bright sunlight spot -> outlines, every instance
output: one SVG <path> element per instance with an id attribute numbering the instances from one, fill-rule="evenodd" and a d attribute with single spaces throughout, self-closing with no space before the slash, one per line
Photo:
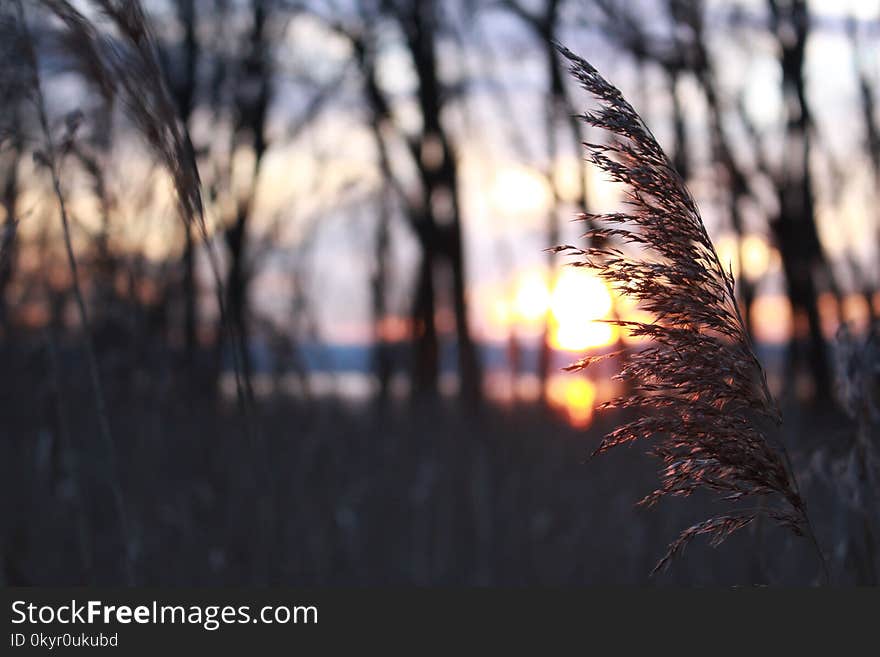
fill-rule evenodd
<path id="1" fill-rule="evenodd" d="M 742 241 L 741 247 L 736 237 L 728 234 L 720 237 L 715 244 L 720 261 L 725 270 L 731 269 L 735 277 L 740 277 L 740 256 L 742 256 L 742 268 L 746 277 L 751 281 L 757 281 L 767 274 L 773 264 L 775 251 L 763 236 L 758 234 L 750 234 L 745 236 Z"/>
<path id="2" fill-rule="evenodd" d="M 513 302 L 515 320 L 528 324 L 536 323 L 545 317 L 550 303 L 550 294 L 545 276 L 541 271 L 530 271 L 523 275 L 518 283 Z"/>
<path id="3" fill-rule="evenodd" d="M 495 173 L 491 184 L 490 193 L 492 206 L 505 214 L 514 215 L 530 215 L 545 212 L 551 203 L 551 191 L 545 179 L 537 172 L 529 168 L 518 166 L 512 166 L 501 169 Z"/>
<path id="4" fill-rule="evenodd" d="M 600 320 L 608 319 L 613 305 L 611 294 L 604 281 L 595 274 L 584 269 L 566 268 L 559 275 L 550 300 L 550 309 L 552 316 L 551 344 L 555 348 L 573 351 L 582 351 L 587 349 L 606 346 L 616 341 L 618 331 L 615 325 Z"/>
<path id="5" fill-rule="evenodd" d="M 542 325 L 546 318 L 550 325 L 550 345 L 556 349 L 579 352 L 592 348 L 604 347 L 615 342 L 619 332 L 618 327 L 605 321 L 610 318 L 613 304 L 611 294 L 605 282 L 595 274 L 584 269 L 566 268 L 559 273 L 551 292 L 545 273 L 540 270 L 534 270 L 523 273 L 519 278 L 508 310 L 499 308 L 494 314 L 495 320 L 531 327 Z"/>
<path id="6" fill-rule="evenodd" d="M 551 377 L 548 383 L 547 394 L 549 402 L 557 408 L 564 411 L 569 421 L 573 426 L 584 427 L 588 425 L 592 419 L 596 397 L 596 385 L 584 377 L 569 377 L 561 376 Z"/>

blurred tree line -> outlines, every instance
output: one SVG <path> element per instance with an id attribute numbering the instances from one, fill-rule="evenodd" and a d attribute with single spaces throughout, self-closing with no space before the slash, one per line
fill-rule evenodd
<path id="1" fill-rule="evenodd" d="M 848 108 L 863 151 L 846 159 L 865 163 L 880 181 L 880 129 L 876 109 L 876 21 L 816 18 L 804 0 L 769 0 L 762 6 L 712 5 L 696 0 L 668 0 L 658 3 L 546 0 L 426 0 L 173 0 L 143 3 L 155 40 L 155 56 L 182 135 L 197 166 L 212 225 L 203 236 L 194 222 L 163 233 L 167 247 L 159 261 L 118 240 L 130 213 L 168 213 L 168 199 L 158 199 L 154 179 L 130 180 L 112 154 L 138 130 L 137 121 L 120 122 L 89 65 L 83 33 L 102 38 L 92 56 L 114 47 L 122 36 L 106 19 L 113 2 L 75 3 L 49 0 L 31 3 L 4 2 L 5 29 L 13 34 L 16 21 L 27 21 L 56 139 L 67 139 L 60 177 L 68 188 L 88 186 L 95 217 L 73 217 L 74 240 L 99 352 L 135 343 L 148 370 L 159 353 L 172 354 L 197 389 L 212 389 L 229 362 L 230 335 L 240 342 L 240 371 L 246 396 L 252 396 L 254 336 L 282 350 L 280 367 L 308 376 L 298 344 L 316 336 L 315 291 L 307 289 L 309 250 L 330 213 L 368 207 L 370 230 L 361 240 L 369 265 L 356 295 L 367 297 L 375 331 L 372 363 L 380 399 L 387 401 L 394 372 L 407 373 L 414 398 L 437 396 L 445 344 L 453 347 L 461 397 L 477 404 L 483 393 L 483 365 L 472 319 L 459 156 L 477 118 L 470 99 L 488 95 L 494 122 L 509 124 L 510 149 L 544 175 L 551 191 L 544 244 L 557 244 L 567 218 L 592 209 L 586 164 L 579 174 L 577 202 L 564 199 L 553 166 L 564 153 L 579 157 L 581 142 L 589 137 L 577 115 L 582 110 L 553 42 L 623 54 L 639 81 L 654 80 L 641 99 L 646 108 L 664 105 L 662 133 L 680 174 L 710 183 L 722 226 L 736 233 L 740 250 L 757 216 L 778 248 L 795 327 L 789 349 L 788 371 L 810 374 L 818 398 L 829 398 L 831 378 L 820 300 L 829 294 L 842 321 L 847 293 L 861 294 L 872 319 L 876 314 L 877 273 L 849 253 L 838 263 L 825 252 L 817 227 L 817 174 L 831 177 L 830 188 L 846 185 L 845 166 L 829 145 L 836 139 L 815 121 L 809 86 L 823 81 L 806 79 L 808 45 L 817 31 L 847 35 L 856 86 L 859 106 Z M 2 180 L 3 233 L 0 266 L 0 322 L 7 349 L 43 322 L 68 330 L 69 283 L 61 265 L 35 265 L 41 249 L 58 254 L 48 215 L 43 228 L 23 229 L 51 210 L 29 200 L 28 193 L 45 193 L 46 179 L 29 165 L 40 142 L 29 95 L 10 95 L 3 119 Z M 356 180 L 334 192 L 337 207 L 288 210 L 260 223 L 261 199 L 277 181 L 263 182 L 268 158 L 307 148 L 322 117 L 341 114 L 370 138 L 367 186 Z M 782 116 L 775 134 L 755 122 L 745 102 L 746 80 L 732 91 L 720 81 L 725 64 L 715 46 L 719 36 L 765 42 L 776 57 Z M 272 240 L 293 222 L 301 235 L 287 260 L 292 301 L 283 326 L 263 316 L 254 302 L 254 281 L 275 247 Z M 508 66 L 521 56 L 542 63 L 543 116 L 521 116 L 503 84 L 492 81 L 494 65 Z M 319 61 L 321 53 L 296 51 L 299 24 L 333 41 L 334 61 Z M 381 328 L 390 315 L 404 315 L 408 328 L 406 357 Z M 214 249 L 223 299 L 212 301 L 204 261 Z M 507 22 L 520 32 L 506 53 L 486 25 Z M 393 253 L 401 238 L 415 245 L 404 285 Z M 751 319 L 757 282 L 740 275 L 739 288 L 746 317 Z M 864 239 L 877 242 L 876 201 L 865 199 Z M 553 368 L 549 336 L 545 333 L 537 373 L 544 384 Z M 20 61 L 10 52 L 3 83 L 11 89 L 21 81 Z M 78 107 L 66 107 L 71 75 L 91 92 L 76 92 Z M 406 67 L 405 84 L 389 83 L 389 60 Z M 391 302 L 391 285 L 405 287 L 406 302 Z M 79 20 L 94 23 L 77 35 Z M 78 119 L 58 128 L 76 110 Z M 451 321 L 437 326 L 444 311 Z"/>
<path id="2" fill-rule="evenodd" d="M 601 205 L 580 144 L 595 137 L 576 116 L 586 109 L 553 45 L 557 41 L 587 55 L 634 100 L 718 230 L 734 233 L 742 263 L 749 235 L 764 232 L 780 255 L 783 287 L 794 315 L 784 382 L 807 379 L 822 403 L 832 392 L 826 319 L 845 320 L 854 295 L 870 320 L 878 313 L 878 270 L 856 252 L 867 242 L 880 249 L 880 119 L 877 115 L 877 18 L 826 17 L 801 0 L 713 3 L 694 0 L 160 0 L 0 0 L 0 353 L 9 375 L 0 379 L 3 496 L 2 581 L 72 581 L 372 583 L 558 583 L 641 581 L 656 556 L 647 546 L 668 522 L 632 518 L 630 486 L 646 479 L 639 463 L 584 478 L 575 431 L 537 416 L 471 412 L 483 404 L 490 359 L 475 320 L 474 272 L 489 262 L 513 274 L 523 251 L 510 243 L 531 229 L 515 225 L 485 236 L 470 230 L 463 155 L 472 145 L 537 172 L 549 191 L 534 252 L 569 238 L 569 219 Z M 358 304 L 367 310 L 378 429 L 318 398 L 314 346 Z M 822 204 L 843 218 L 844 197 L 862 171 L 874 186 L 859 202 L 859 234 L 832 253 L 820 237 Z M 829 99 L 809 65 L 811 46 L 844 49 L 854 97 Z M 745 62 L 755 49 L 772 63 L 776 120 L 754 116 Z M 257 404 L 260 374 L 294 375 L 298 394 Z M 754 327 L 763 285 L 740 270 L 738 288 L 746 320 Z M 728 569 L 704 559 L 692 582 L 713 568 L 734 581 L 771 570 L 747 557 Z M 545 396 L 554 367 L 548 316 L 535 367 Z M 791 581 L 804 581 L 805 560 L 791 559 L 787 544 L 771 557 Z M 417 405 L 410 414 L 390 404 L 397 375 L 408 378 Z M 858 582 L 876 581 L 871 544 L 840 552 L 859 555 Z M 863 515 L 829 508 L 846 542 Z M 457 373 L 460 404 L 439 400 L 450 362 Z M 338 299 L 325 280 L 330 269 L 355 282 Z M 243 414 L 230 411 L 221 392 L 231 372 Z M 516 374 L 521 364 L 514 326 L 506 366 Z M 558 174 L 559 161 L 578 162 L 573 188 Z M 819 103 L 834 104 L 838 124 L 821 124 Z M 827 420 L 812 427 L 818 436 L 830 433 Z M 633 569 L 618 577 L 622 557 Z"/>

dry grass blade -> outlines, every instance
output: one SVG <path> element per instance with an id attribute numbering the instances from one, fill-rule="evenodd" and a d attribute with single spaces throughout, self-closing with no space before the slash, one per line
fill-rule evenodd
<path id="1" fill-rule="evenodd" d="M 34 161 L 48 169 L 62 227 L 63 240 L 70 271 L 74 296 L 83 332 L 83 340 L 88 366 L 88 373 L 95 401 L 99 430 L 109 462 L 109 482 L 125 548 L 123 558 L 124 571 L 128 584 L 134 584 L 133 555 L 133 543 L 118 468 L 115 443 L 112 432 L 106 400 L 92 335 L 91 324 L 81 285 L 79 270 L 73 247 L 69 215 L 60 177 L 60 163 L 69 143 L 73 140 L 77 122 L 75 114 L 68 117 L 67 133 L 61 144 L 54 139 L 47 112 L 42 87 L 39 64 L 22 6 L 20 2 L 16 4 L 19 33 L 21 37 L 19 44 L 27 73 L 30 77 L 28 94 L 33 104 L 44 139 L 44 149 L 34 153 Z"/>
<path id="2" fill-rule="evenodd" d="M 96 86 L 106 101 L 112 102 L 116 94 L 115 81 L 107 67 L 100 47 L 101 41 L 92 23 L 66 0 L 40 0 L 45 7 L 58 18 L 65 28 L 59 34 L 66 51 L 73 55 L 85 80 Z"/>
<path id="3" fill-rule="evenodd" d="M 605 81 L 591 65 L 561 46 L 575 79 L 598 100 L 599 109 L 582 117 L 588 124 L 612 134 L 608 144 L 587 144 L 592 162 L 625 187 L 627 212 L 587 216 L 591 228 L 585 235 L 595 247 L 559 246 L 554 251 L 575 256 L 574 265 L 591 269 L 653 316 L 653 322 L 617 322 L 635 335 L 647 337 L 651 344 L 630 354 L 618 376 L 628 383 L 628 394 L 604 406 L 639 410 L 638 417 L 611 432 L 594 452 L 599 455 L 616 446 L 650 438 L 653 453 L 663 461 L 660 487 L 641 502 L 650 506 L 665 495 L 686 496 L 698 490 L 709 490 L 731 504 L 749 498 L 761 498 L 758 510 L 737 508 L 684 530 L 658 565 L 662 569 L 694 537 L 706 534 L 715 545 L 762 514 L 816 542 L 784 448 L 770 443 L 762 427 L 780 423 L 779 411 L 767 387 L 764 372 L 754 352 L 735 300 L 733 276 L 721 264 L 690 192 L 641 118 L 616 87 Z M 575 370 L 591 365 L 589 358 L 572 365 Z"/>
<path id="4" fill-rule="evenodd" d="M 152 33 L 140 3 L 136 0 L 92 0 L 117 30 L 119 38 L 112 40 L 103 35 L 92 21 L 77 10 L 69 0 L 39 0 L 41 5 L 60 20 L 64 28 L 60 33 L 61 41 L 79 66 L 85 80 L 97 86 L 106 100 L 122 99 L 128 115 L 171 175 L 178 198 L 181 217 L 187 225 L 195 225 L 206 240 L 208 236 L 201 195 L 201 184 L 194 153 L 188 134 L 179 121 L 157 58 Z"/>
<path id="5" fill-rule="evenodd" d="M 125 48 L 108 48 L 107 62 L 112 71 L 112 76 L 127 106 L 129 114 L 172 175 L 184 220 L 189 223 L 195 223 L 206 239 L 207 235 L 201 196 L 201 185 L 193 148 L 188 135 L 178 119 L 175 107 L 167 88 L 156 53 L 155 42 L 151 29 L 140 3 L 135 0 L 93 0 L 94 4 L 109 18 L 122 37 Z"/>
<path id="6" fill-rule="evenodd" d="M 757 513 L 744 513 L 737 515 L 733 514 L 714 518 L 698 523 L 684 530 L 675 541 L 670 544 L 666 553 L 653 570 L 653 574 L 665 569 L 669 562 L 681 553 L 686 545 L 695 537 L 701 535 L 709 535 L 711 546 L 716 546 L 734 532 L 745 527 L 757 518 Z"/>
<path id="7" fill-rule="evenodd" d="M 205 243 L 223 325 L 230 338 L 237 395 L 246 417 L 254 398 L 249 383 L 242 373 L 243 351 L 245 347 L 227 319 L 226 300 L 218 258 L 212 248 L 201 195 L 201 183 L 193 147 L 187 131 L 179 120 L 159 63 L 153 34 L 141 4 L 138 0 L 91 0 L 100 12 L 107 17 L 118 33 L 118 39 L 112 40 L 102 36 L 96 26 L 67 0 L 38 0 L 44 7 L 61 20 L 65 28 L 63 40 L 71 54 L 76 58 L 86 79 L 97 85 L 105 99 L 121 98 L 128 115 L 171 175 L 185 229 L 198 231 Z"/>

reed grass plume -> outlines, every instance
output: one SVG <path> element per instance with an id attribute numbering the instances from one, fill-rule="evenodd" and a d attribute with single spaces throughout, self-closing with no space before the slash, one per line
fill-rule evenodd
<path id="1" fill-rule="evenodd" d="M 584 237 L 592 247 L 559 246 L 552 250 L 575 257 L 571 265 L 590 269 L 653 316 L 649 322 L 614 320 L 633 335 L 650 339 L 647 347 L 631 351 L 617 376 L 628 384 L 626 395 L 604 404 L 603 408 L 632 409 L 637 417 L 608 433 L 593 454 L 598 455 L 618 446 L 645 440 L 651 442 L 651 452 L 662 460 L 659 487 L 640 502 L 649 507 L 665 496 L 687 496 L 699 490 L 709 491 L 730 504 L 723 513 L 685 529 L 671 545 L 654 570 L 663 569 L 693 538 L 703 535 L 715 546 L 763 514 L 799 535 L 809 536 L 821 557 L 791 465 L 782 445 L 771 442 L 767 433 L 782 421 L 736 304 L 733 274 L 723 266 L 706 231 L 694 199 L 646 124 L 618 89 L 605 80 L 590 64 L 560 45 L 574 78 L 598 100 L 598 109 L 581 117 L 587 124 L 611 134 L 607 144 L 586 143 L 591 161 L 625 188 L 626 212 L 580 215 L 589 227 Z M 600 357 L 587 357 L 566 368 L 570 371 L 582 370 Z"/>
<path id="2" fill-rule="evenodd" d="M 156 41 L 141 3 L 137 0 L 90 0 L 84 4 L 66 0 L 35 0 L 31 4 L 18 0 L 0 4 L 0 54 L 7 54 L 0 62 L 0 88 L 11 110 L 0 117 L 0 150 L 7 148 L 19 129 L 15 114 L 18 108 L 30 108 L 42 136 L 41 147 L 32 149 L 35 162 L 49 173 L 62 227 L 63 241 L 71 275 L 71 285 L 83 332 L 83 342 L 100 430 L 109 463 L 107 474 L 117 511 L 123 543 L 126 580 L 131 584 L 135 579 L 135 558 L 137 537 L 129 521 L 115 455 L 116 448 L 89 315 L 72 236 L 73 217 L 68 211 L 63 177 L 68 156 L 73 154 L 98 187 L 97 194 L 103 197 L 103 173 L 97 163 L 82 157 L 77 141 L 80 124 L 90 119 L 78 108 L 65 116 L 63 131 L 58 136 L 49 101 L 44 94 L 43 71 L 73 70 L 87 87 L 98 91 L 107 109 L 99 114 L 102 119 L 112 116 L 114 107 L 120 107 L 170 176 L 175 190 L 179 214 L 188 234 L 200 233 L 205 245 L 223 327 L 229 336 L 238 398 L 243 409 L 248 412 L 251 396 L 242 375 L 242 343 L 227 317 L 220 264 L 212 246 L 206 222 L 198 168 L 192 144 L 168 90 L 159 61 Z M 55 19 L 51 29 L 31 30 L 30 22 L 44 13 Z M 11 238 L 0 238 L 0 267 L 6 257 Z M 47 50 L 53 53 L 52 67 L 41 61 L 41 54 Z M 3 226 L 6 233 L 15 228 L 17 216 Z"/>
<path id="3" fill-rule="evenodd" d="M 119 473 L 115 442 L 111 427 L 106 396 L 97 358 L 92 328 L 73 245 L 70 216 L 61 177 L 63 159 L 71 150 L 82 115 L 76 111 L 66 115 L 63 137 L 59 140 L 55 138 L 47 109 L 35 41 L 28 27 L 22 2 L 15 2 L 17 24 L 14 30 L 17 34 L 18 59 L 27 82 L 21 89 L 23 96 L 12 101 L 27 100 L 36 115 L 42 136 L 42 148 L 33 152 L 34 161 L 49 172 L 54 198 L 56 202 L 71 279 L 71 286 L 83 332 L 82 340 L 101 438 L 107 459 L 107 476 L 124 546 L 123 563 L 126 582 L 130 585 L 134 583 L 134 544 Z"/>
<path id="4" fill-rule="evenodd" d="M 127 115 L 171 177 L 177 197 L 179 213 L 186 230 L 198 232 L 204 242 L 223 327 L 229 338 L 238 399 L 245 411 L 254 399 L 249 383 L 242 373 L 244 344 L 227 317 L 225 294 L 219 259 L 212 246 L 202 197 L 200 176 L 193 146 L 186 127 L 182 123 L 167 87 L 158 56 L 155 35 L 139 0 L 90 0 L 91 16 L 103 17 L 113 33 L 107 34 L 96 21 L 83 14 L 68 0 L 38 0 L 34 4 L 43 8 L 58 19 L 64 28 L 61 32 L 61 41 L 84 80 L 96 87 L 109 105 L 118 99 L 124 107 Z"/>
<path id="5" fill-rule="evenodd" d="M 171 175 L 178 198 L 182 220 L 195 225 L 206 236 L 199 174 L 190 138 L 179 120 L 159 63 L 153 33 L 139 1 L 135 0 L 92 0 L 95 9 L 108 20 L 117 33 L 115 38 L 108 37 L 88 18 L 81 13 L 67 0 L 38 0 L 42 5 L 59 19 L 65 28 L 60 34 L 66 50 L 77 64 L 84 80 L 96 86 L 108 102 L 120 97 L 130 118 Z"/>

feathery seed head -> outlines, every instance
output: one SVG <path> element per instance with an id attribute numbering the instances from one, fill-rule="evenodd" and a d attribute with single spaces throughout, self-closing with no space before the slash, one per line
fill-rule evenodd
<path id="1" fill-rule="evenodd" d="M 763 510 L 738 508 L 684 530 L 658 565 L 662 569 L 694 536 L 709 535 L 713 546 L 763 513 L 799 534 L 808 530 L 804 505 L 782 452 L 771 444 L 761 427 L 780 423 L 779 411 L 766 385 L 765 374 L 755 354 L 736 303 L 733 275 L 722 266 L 702 221 L 694 199 L 647 126 L 629 102 L 588 63 L 560 45 L 559 52 L 569 60 L 571 73 L 598 101 L 599 108 L 582 116 L 584 121 L 611 134 L 608 144 L 585 144 L 592 162 L 625 187 L 626 212 L 583 216 L 591 227 L 584 236 L 592 246 L 581 248 L 567 244 L 553 250 L 575 257 L 574 266 L 588 267 L 653 316 L 651 322 L 616 321 L 634 335 L 649 337 L 651 346 L 630 353 L 618 376 L 629 384 L 628 393 L 602 407 L 639 410 L 638 417 L 608 433 L 593 455 L 601 454 L 616 446 L 650 438 L 653 453 L 662 460 L 659 488 L 641 501 L 650 506 L 666 495 L 686 496 L 697 490 L 709 490 L 730 503 L 765 496 L 772 504 Z M 570 371 L 588 367 L 596 359 L 588 357 L 569 366 Z"/>

